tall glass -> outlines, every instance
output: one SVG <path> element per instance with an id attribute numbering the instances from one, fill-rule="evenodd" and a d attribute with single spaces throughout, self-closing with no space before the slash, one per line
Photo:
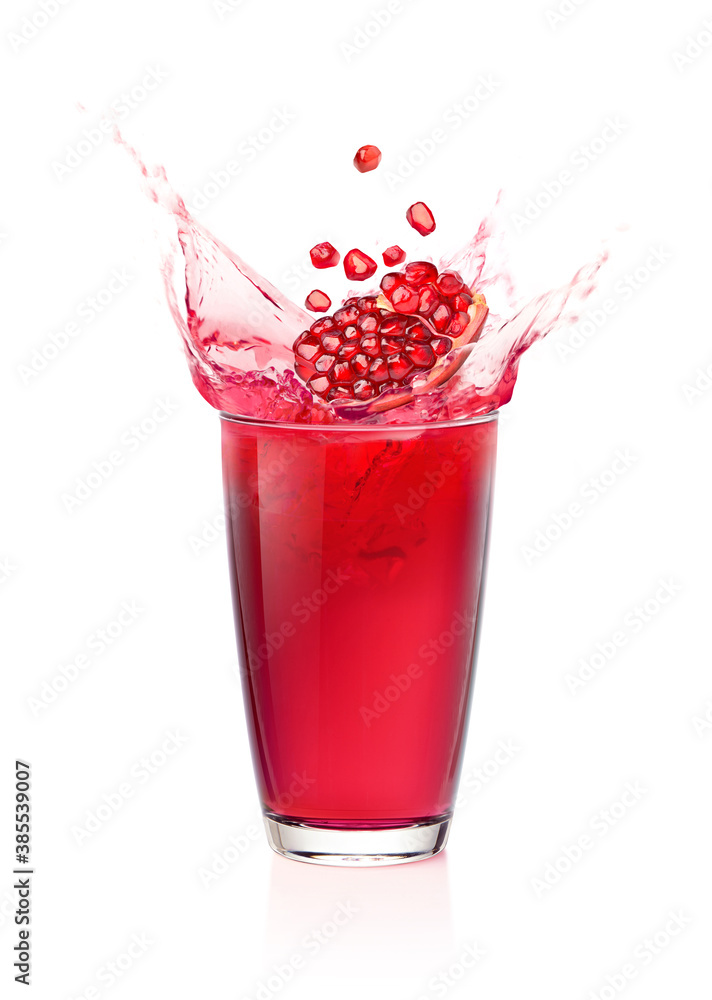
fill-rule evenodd
<path id="1" fill-rule="evenodd" d="M 367 425 L 299 425 L 251 420 L 222 413 L 222 442 L 229 553 L 239 657 L 254 765 L 270 846 L 285 857 L 325 864 L 392 864 L 431 856 L 445 847 L 457 788 L 472 689 L 482 601 L 497 435 L 497 413 L 468 420 L 407 426 Z"/>

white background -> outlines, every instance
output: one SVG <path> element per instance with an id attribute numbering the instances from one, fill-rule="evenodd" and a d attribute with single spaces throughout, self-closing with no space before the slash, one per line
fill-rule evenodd
<path id="1" fill-rule="evenodd" d="M 694 0 L 657 5 L 588 0 L 555 19 L 544 4 L 405 1 L 377 24 L 382 2 L 227 2 L 221 12 L 207 0 L 68 0 L 44 25 L 39 5 L 11 0 L 2 5 L 2 181 L 0 265 L 3 293 L 1 576 L 3 647 L 0 894 L 2 996 L 23 992 L 12 980 L 11 776 L 16 755 L 32 761 L 34 808 L 34 995 L 39 998 L 272 997 L 484 998 L 709 997 L 712 680 L 709 674 L 709 433 L 712 393 L 709 307 L 711 6 Z M 231 158 L 241 173 L 197 214 L 213 231 L 300 302 L 311 285 L 299 272 L 306 250 L 320 238 L 367 249 L 408 237 L 404 208 L 423 197 L 437 214 L 433 254 L 461 244 L 503 188 L 514 269 L 523 294 L 561 283 L 607 242 L 613 253 L 590 310 L 612 299 L 611 315 L 591 319 L 573 348 L 566 332 L 532 349 L 502 420 L 488 592 L 462 799 L 446 853 L 431 862 L 356 872 L 288 863 L 270 853 L 260 829 L 235 662 L 221 507 L 218 419 L 192 387 L 161 292 L 153 232 L 156 220 L 129 160 L 105 135 L 89 152 L 82 139 L 117 100 L 124 132 L 149 161 L 163 163 L 190 204 Z M 65 497 L 118 448 L 122 460 L 109 479 L 69 512 Z M 114 815 L 78 844 L 76 828 L 126 781 L 132 793 Z M 566 680 L 619 632 L 626 642 L 572 694 Z M 293 120 L 250 161 L 240 145 L 267 126 L 277 109 Z M 378 143 L 386 154 L 380 171 L 360 177 L 349 162 L 363 142 Z M 125 601 L 141 609 L 112 644 L 102 650 L 95 634 L 115 619 Z M 311 944 L 340 903 L 358 911 L 327 944 Z M 143 782 L 140 761 L 158 750 L 171 732 L 183 743 Z M 110 285 L 113 268 L 127 277 L 103 312 L 88 319 L 88 301 Z M 138 444 L 133 431 L 163 400 L 173 412 Z M 226 871 L 207 888 L 199 873 L 227 851 Z M 62 675 L 82 652 L 89 660 L 75 681 L 62 685 Z M 445 138 L 426 159 L 416 152 L 437 127 Z M 562 852 L 585 835 L 589 847 L 574 864 Z M 60 350 L 47 349 L 71 321 L 77 334 Z M 285 984 L 279 971 L 297 953 L 304 964 Z M 46 683 L 64 688 L 52 703 L 36 706 Z M 492 763 L 501 740 L 515 747 L 505 764 Z M 462 958 L 475 947 L 486 954 L 463 974 Z M 677 936 L 662 931 L 672 910 L 681 915 Z M 596 144 L 610 117 L 619 135 Z M 673 593 L 663 604 L 653 598 L 664 579 Z M 563 515 L 575 501 L 580 512 L 563 531 Z M 616 808 L 629 782 L 639 798 Z M 418 165 L 406 180 L 396 170 L 410 159 Z M 146 940 L 123 960 L 134 934 Z M 107 962 L 124 969 L 113 984 Z"/>

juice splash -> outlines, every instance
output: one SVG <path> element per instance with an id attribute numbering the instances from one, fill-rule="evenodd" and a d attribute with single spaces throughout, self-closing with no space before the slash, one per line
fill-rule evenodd
<path id="1" fill-rule="evenodd" d="M 181 333 L 194 383 L 205 399 L 217 409 L 254 418 L 299 423 L 369 422 L 410 423 L 460 419 L 492 411 L 509 401 L 514 390 L 521 356 L 531 345 L 555 329 L 575 323 L 582 305 L 595 288 L 597 275 L 608 254 L 604 253 L 578 270 L 569 282 L 516 307 L 512 280 L 503 261 L 494 214 L 483 221 L 473 239 L 456 253 L 436 264 L 438 271 L 457 271 L 469 288 L 484 296 L 491 307 L 475 341 L 459 344 L 455 337 L 445 380 L 414 378 L 412 391 L 397 401 L 401 404 L 387 410 L 364 397 L 362 403 L 336 398 L 327 400 L 310 391 L 295 373 L 294 343 L 316 320 L 271 284 L 193 218 L 181 198 L 169 185 L 164 168 L 146 168 L 136 153 L 119 137 L 142 171 L 149 196 L 168 212 L 174 228 L 173 248 L 164 258 L 163 271 L 170 310 Z M 380 289 L 368 286 L 360 296 L 377 296 Z M 390 260 L 402 260 L 400 248 L 392 246 Z M 355 276 L 348 268 L 350 251 L 343 262 L 348 274 Z"/>

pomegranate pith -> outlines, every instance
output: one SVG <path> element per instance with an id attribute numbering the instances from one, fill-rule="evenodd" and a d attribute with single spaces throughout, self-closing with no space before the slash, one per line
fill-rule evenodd
<path id="1" fill-rule="evenodd" d="M 373 404 L 380 408 L 404 402 L 412 392 L 411 383 L 430 372 L 437 384 L 455 371 L 462 361 L 445 359 L 453 349 L 470 342 L 478 335 L 488 311 L 482 295 L 474 295 L 456 272 L 438 273 L 436 266 L 429 262 L 418 261 L 408 264 L 403 271 L 387 273 L 381 281 L 382 297 L 368 296 L 350 298 L 330 316 L 320 318 L 298 337 L 293 346 L 296 372 L 314 394 L 330 402 L 370 402 L 388 392 L 388 398 Z M 345 256 L 344 266 L 351 255 L 361 251 L 351 251 Z"/>

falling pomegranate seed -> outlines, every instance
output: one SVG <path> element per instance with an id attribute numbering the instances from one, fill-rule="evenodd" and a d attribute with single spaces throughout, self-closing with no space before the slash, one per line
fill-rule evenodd
<path id="1" fill-rule="evenodd" d="M 421 202 L 416 202 L 407 210 L 406 217 L 408 222 L 419 234 L 424 236 L 428 235 L 434 231 L 436 227 L 435 219 L 431 211 L 425 203 Z"/>
<path id="2" fill-rule="evenodd" d="M 322 269 L 333 267 L 339 263 L 340 259 L 340 253 L 328 242 L 322 242 L 313 247 L 309 252 L 312 264 L 315 268 Z"/>
<path id="3" fill-rule="evenodd" d="M 354 159 L 354 165 L 359 172 L 369 172 L 377 168 L 381 161 L 382 155 L 380 149 L 374 145 L 364 145 L 357 150 Z"/>
<path id="4" fill-rule="evenodd" d="M 385 265 L 389 267 L 392 267 L 403 262 L 406 256 L 405 252 L 398 246 L 395 245 L 388 248 L 381 254 Z"/>
<path id="5" fill-rule="evenodd" d="M 314 289 L 307 297 L 305 301 L 306 308 L 314 312 L 324 312 L 331 307 L 331 300 L 327 294 L 320 290 Z"/>
<path id="6" fill-rule="evenodd" d="M 353 249 L 346 254 L 344 260 L 344 270 L 349 280 L 358 281 L 362 281 L 371 277 L 377 271 L 377 263 L 367 255 L 358 249 Z"/>

